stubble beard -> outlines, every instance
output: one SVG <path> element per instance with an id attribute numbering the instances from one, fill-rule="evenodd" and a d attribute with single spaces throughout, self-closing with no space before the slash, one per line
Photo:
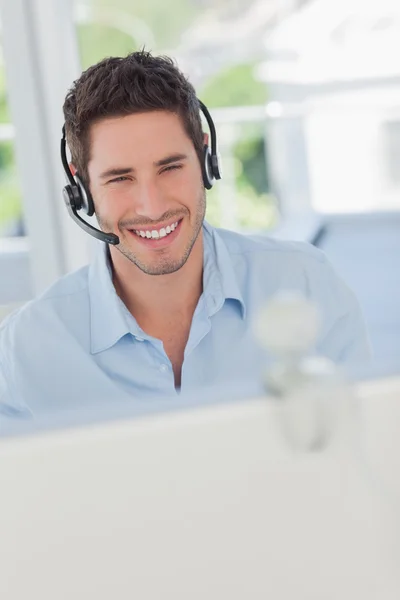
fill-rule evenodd
<path id="1" fill-rule="evenodd" d="M 125 237 L 133 235 L 130 233 L 120 235 L 120 242 L 116 247 L 127 259 L 138 267 L 143 273 L 154 276 L 171 274 L 177 271 L 183 267 L 187 261 L 191 253 L 195 243 L 201 231 L 205 216 L 206 206 L 206 199 L 205 190 L 203 190 L 198 202 L 194 223 L 192 227 L 192 234 L 181 256 L 175 260 L 170 257 L 168 246 L 164 252 L 161 248 L 157 253 L 157 257 L 151 264 L 145 262 L 131 250 L 128 243 L 123 241 Z M 103 231 L 111 231 L 111 227 L 105 221 L 98 217 L 98 221 L 100 226 Z M 120 231 L 124 231 L 125 228 L 119 224 Z M 185 215 L 180 214 L 180 218 Z"/>

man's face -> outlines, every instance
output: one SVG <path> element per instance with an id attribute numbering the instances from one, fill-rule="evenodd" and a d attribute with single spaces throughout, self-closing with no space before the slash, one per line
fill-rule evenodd
<path id="1" fill-rule="evenodd" d="M 205 193 L 199 161 L 193 144 L 186 133 L 179 117 L 167 111 L 154 111 L 121 117 L 104 119 L 92 125 L 90 133 L 90 160 L 88 166 L 91 192 L 94 200 L 97 218 L 102 229 L 119 235 L 120 243 L 117 247 L 121 253 L 145 273 L 152 275 L 161 275 L 175 272 L 185 264 L 201 230 L 205 212 Z"/>

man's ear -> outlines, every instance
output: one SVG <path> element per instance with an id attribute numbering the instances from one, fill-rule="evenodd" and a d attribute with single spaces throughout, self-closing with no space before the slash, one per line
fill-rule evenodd
<path id="1" fill-rule="evenodd" d="M 203 135 L 204 145 L 209 145 L 209 135 L 208 133 L 204 133 Z"/>
<path id="2" fill-rule="evenodd" d="M 69 163 L 69 166 L 72 176 L 76 176 L 75 175 L 77 171 L 76 167 L 72 164 L 74 163 Z"/>

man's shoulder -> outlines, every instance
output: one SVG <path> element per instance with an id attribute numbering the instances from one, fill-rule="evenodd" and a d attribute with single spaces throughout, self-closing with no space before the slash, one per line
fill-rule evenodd
<path id="1" fill-rule="evenodd" d="M 85 266 L 60 278 L 45 291 L 36 301 L 40 302 L 52 301 L 56 302 L 58 301 L 62 302 L 66 297 L 76 294 L 78 295 L 88 290 L 88 275 L 89 267 Z"/>
<path id="2" fill-rule="evenodd" d="M 30 414 L 33 409 L 49 408 L 54 403 L 58 403 L 63 395 L 68 403 L 68 378 L 73 371 L 70 364 L 79 364 L 90 345 L 90 305 L 88 279 L 88 268 L 85 267 L 59 279 L 41 295 L 23 306 L 4 320 L 0 325 L 0 416 L 2 405 L 22 413 Z"/>
<path id="3" fill-rule="evenodd" d="M 244 294 L 248 290 L 259 298 L 268 297 L 281 290 L 297 290 L 316 302 L 327 313 L 334 313 L 338 310 L 344 312 L 354 305 L 355 299 L 354 295 L 343 280 L 338 274 L 324 253 L 310 243 L 275 239 L 267 235 L 243 235 L 229 230 L 218 230 L 229 256 Z"/>
<path id="4" fill-rule="evenodd" d="M 278 292 L 286 290 L 297 291 L 313 302 L 319 309 L 321 320 L 320 336 L 317 351 L 337 362 L 361 362 L 370 358 L 370 349 L 359 304 L 354 294 L 337 272 L 322 251 L 308 243 L 283 241 L 266 236 L 248 236 L 229 231 L 218 230 L 231 259 L 240 283 L 243 296 L 247 301 L 247 305 L 257 311 L 264 302 Z"/>
<path id="5" fill-rule="evenodd" d="M 59 279 L 38 297 L 28 302 L 20 307 L 4 319 L 0 325 L 0 335 L 7 331 L 29 327 L 30 324 L 35 324 L 41 325 L 42 318 L 46 318 L 49 322 L 54 315 L 61 316 L 70 314 L 73 319 L 73 313 L 79 311 L 81 307 L 86 305 L 88 301 L 88 267 L 86 266 L 78 270 L 68 274 Z"/>
<path id="6" fill-rule="evenodd" d="M 229 230 L 223 229 L 216 229 L 217 234 L 219 235 L 227 248 L 231 257 L 244 256 L 248 262 L 265 266 L 271 259 L 276 267 L 278 264 L 286 264 L 293 261 L 298 265 L 302 263 L 311 267 L 316 264 L 326 264 L 327 262 L 325 254 L 310 243 L 298 241 L 290 241 L 277 239 L 267 234 L 244 234 Z"/>

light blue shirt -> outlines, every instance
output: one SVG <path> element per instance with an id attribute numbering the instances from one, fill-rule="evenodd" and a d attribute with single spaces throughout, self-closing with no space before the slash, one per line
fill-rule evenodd
<path id="1" fill-rule="evenodd" d="M 37 415 L 123 400 L 130 402 L 148 402 L 155 398 L 176 396 L 172 367 L 161 341 L 148 335 L 140 327 L 118 296 L 113 286 L 106 245 L 99 244 L 98 252 L 92 264 L 59 280 L 46 292 L 6 319 L 0 329 L 0 406 L 3 413 Z M 251 394 L 261 383 L 262 371 L 268 359 L 253 337 L 253 322 L 261 306 L 279 290 L 298 290 L 317 303 L 322 313 L 322 326 L 317 351 L 339 363 L 361 363 L 369 358 L 369 346 L 359 306 L 353 294 L 336 274 L 322 252 L 305 243 L 279 241 L 267 237 L 255 239 L 229 231 L 215 229 L 204 223 L 204 254 L 203 291 L 194 314 L 183 361 L 181 392 L 190 394 L 202 386 L 221 389 L 240 389 Z"/>

